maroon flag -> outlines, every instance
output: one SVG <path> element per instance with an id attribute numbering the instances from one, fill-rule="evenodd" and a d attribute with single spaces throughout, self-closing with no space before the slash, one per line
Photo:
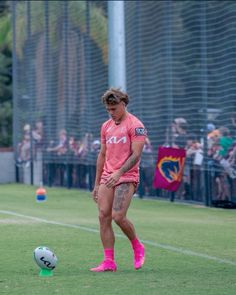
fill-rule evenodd
<path id="1" fill-rule="evenodd" d="M 154 180 L 153 184 L 154 188 L 158 188 L 165 189 L 171 191 L 177 191 L 180 185 L 182 178 L 184 166 L 186 155 L 185 149 L 166 147 L 162 146 L 158 148 L 158 155 L 155 173 Z"/>

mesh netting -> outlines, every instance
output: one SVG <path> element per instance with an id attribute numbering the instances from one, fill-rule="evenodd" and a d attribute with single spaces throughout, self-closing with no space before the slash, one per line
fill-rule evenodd
<path id="1" fill-rule="evenodd" d="M 234 123 L 235 116 L 236 28 L 236 5 L 234 1 L 125 1 L 126 76 L 127 80 L 127 91 L 131 98 L 128 110 L 138 116 L 147 127 L 151 146 L 151 153 L 144 153 L 141 169 L 144 177 L 149 180 L 143 187 L 143 194 L 156 194 L 150 189 L 158 145 L 167 145 L 185 147 L 189 151 L 186 168 L 183 188 L 178 197 L 203 201 L 206 195 L 212 195 L 220 199 L 234 198 L 234 152 L 230 153 L 234 146 L 236 122 Z M 39 178 L 50 184 L 65 184 L 86 187 L 87 180 L 94 177 L 94 169 L 99 141 L 100 124 L 108 117 L 99 99 L 108 87 L 108 1 L 13 1 L 14 23 L 15 34 L 14 43 L 14 83 L 14 141 L 17 164 L 23 162 L 38 165 L 29 159 L 42 158 L 42 172 Z M 41 132 L 43 136 L 42 141 L 37 139 Z M 52 179 L 53 174 L 58 174 L 57 180 Z M 222 192 L 225 181 L 228 188 Z M 22 153 L 22 141 L 25 146 Z"/>
<path id="2" fill-rule="evenodd" d="M 106 10 L 107 12 L 106 2 L 66 1 L 21 1 L 12 3 L 15 14 L 15 108 L 15 120 L 14 139 L 16 150 L 16 159 L 19 165 L 24 164 L 38 156 L 43 158 L 44 163 L 81 163 L 90 164 L 94 159 L 87 153 L 83 156 L 83 146 L 87 146 L 99 139 L 100 123 L 108 117 L 102 107 L 100 97 L 108 87 L 107 24 Z"/>
<path id="3" fill-rule="evenodd" d="M 142 119 L 149 131 L 149 136 L 155 152 L 159 145 L 169 145 L 187 148 L 188 154 L 184 175 L 184 187 L 178 192 L 179 198 L 201 200 L 204 195 L 223 200 L 234 198 L 234 157 L 229 156 L 234 146 L 236 125 L 234 121 L 235 117 L 235 75 L 236 71 L 235 54 L 236 38 L 235 40 L 236 4 L 232 1 L 147 1 L 125 1 L 126 20 L 127 74 L 127 90 L 133 98 L 130 109 Z"/>

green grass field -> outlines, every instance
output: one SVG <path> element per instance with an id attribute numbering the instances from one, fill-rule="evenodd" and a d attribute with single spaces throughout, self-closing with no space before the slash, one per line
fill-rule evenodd
<path id="1" fill-rule="evenodd" d="M 192 295 L 211 295 L 236 294 L 236 211 L 201 207 L 192 205 L 177 204 L 159 200 L 143 200 L 134 198 L 129 211 L 129 217 L 133 222 L 140 237 L 146 245 L 146 262 L 143 268 L 137 272 L 133 268 L 133 259 L 130 244 L 118 228 L 114 226 L 117 235 L 116 242 L 116 259 L 118 267 L 117 273 L 91 273 L 89 269 L 101 261 L 103 257 L 98 230 L 97 208 L 88 192 L 55 188 L 47 188 L 47 201 L 43 203 L 36 203 L 35 198 L 36 187 L 21 185 L 0 185 L 0 247 L 1 251 L 0 268 L 0 294 L 19 295 L 39 295 L 50 294 L 68 295 L 72 294 L 79 295 L 108 295 L 112 294 L 123 295 Z M 55 252 L 58 258 L 58 264 L 52 277 L 40 277 L 38 268 L 33 259 L 33 250 L 40 245 L 48 246 Z"/>

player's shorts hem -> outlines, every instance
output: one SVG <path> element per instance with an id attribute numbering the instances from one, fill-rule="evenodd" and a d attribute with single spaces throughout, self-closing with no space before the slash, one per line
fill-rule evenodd
<path id="1" fill-rule="evenodd" d="M 115 188 L 121 184 L 126 183 L 132 183 L 134 186 L 134 190 L 135 188 L 134 193 L 138 192 L 137 191 L 137 187 L 138 189 L 139 182 L 131 180 L 123 180 L 119 182 L 113 187 Z M 100 184 L 105 184 L 106 179 L 105 181 L 105 179 L 101 179 Z"/>
<path id="2" fill-rule="evenodd" d="M 132 183 L 133 184 L 135 188 L 135 193 L 137 189 L 139 183 L 134 181 L 121 181 L 123 182 L 119 182 L 114 186 L 116 187 L 120 185 L 120 184 L 127 183 Z"/>

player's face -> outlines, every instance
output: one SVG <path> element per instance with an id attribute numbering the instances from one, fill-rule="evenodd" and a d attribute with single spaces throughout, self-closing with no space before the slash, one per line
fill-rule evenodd
<path id="1" fill-rule="evenodd" d="M 126 111 L 124 102 L 120 102 L 119 104 L 112 105 L 108 104 L 106 105 L 106 109 L 109 114 L 114 121 L 117 122 L 121 120 L 125 113 L 125 111 Z"/>

